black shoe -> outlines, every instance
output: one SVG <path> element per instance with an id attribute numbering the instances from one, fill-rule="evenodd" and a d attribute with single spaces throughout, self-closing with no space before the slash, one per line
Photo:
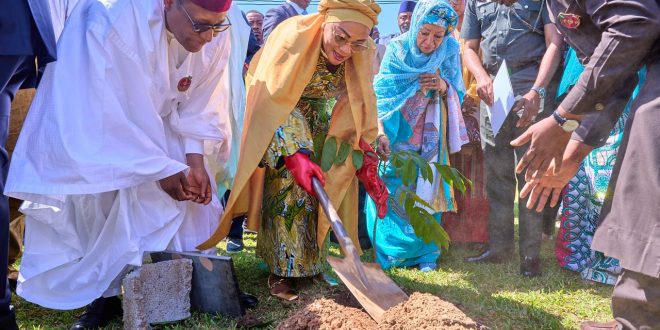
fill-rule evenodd
<path id="1" fill-rule="evenodd" d="M 102 297 L 95 300 L 89 305 L 87 306 L 86 310 L 72 326 L 70 330 L 96 329 L 104 327 L 113 319 L 121 317 L 123 313 L 122 310 L 121 301 L 118 297 L 114 296 L 115 297 L 105 298 Z"/>
<path id="2" fill-rule="evenodd" d="M 527 257 L 523 257 L 520 264 L 520 271 L 522 276 L 529 277 L 533 277 L 541 275 L 541 266 L 540 259 L 538 258 Z"/>
<path id="3" fill-rule="evenodd" d="M 240 298 L 245 308 L 250 309 L 256 308 L 258 304 L 258 300 L 256 296 L 243 292 L 240 293 Z"/>
<path id="4" fill-rule="evenodd" d="M 19 329 L 16 322 L 15 316 L 15 312 L 13 306 L 10 305 L 10 308 L 9 313 L 0 316 L 0 329 L 7 330 L 17 330 Z"/>
<path id="5" fill-rule="evenodd" d="M 509 260 L 511 256 L 506 253 L 496 253 L 489 249 L 479 255 L 465 258 L 465 261 L 478 263 L 482 262 L 491 263 L 503 263 Z"/>
<path id="6" fill-rule="evenodd" d="M 16 293 L 17 285 L 17 280 L 12 278 L 9 278 L 8 280 L 8 284 L 11 292 L 14 293 Z"/>
<path id="7" fill-rule="evenodd" d="M 232 238 L 227 238 L 226 252 L 231 253 L 237 253 L 243 251 L 244 247 L 244 244 L 242 239 Z"/>

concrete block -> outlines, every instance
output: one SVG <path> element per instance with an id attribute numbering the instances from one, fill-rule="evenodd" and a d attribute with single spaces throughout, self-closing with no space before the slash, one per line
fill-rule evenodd
<path id="1" fill-rule="evenodd" d="M 232 259 L 228 257 L 188 252 L 163 251 L 151 254 L 152 260 L 156 261 L 186 259 L 192 260 L 193 264 L 193 272 L 191 298 L 191 306 L 195 310 L 210 314 L 220 314 L 235 317 L 239 317 L 245 313 L 245 310 L 240 297 L 240 291 L 234 268 Z"/>
<path id="2" fill-rule="evenodd" d="M 178 321 L 190 317 L 190 295 L 193 265 L 191 260 L 185 259 L 179 259 L 150 264 L 146 264 L 126 276 L 123 281 L 123 311 L 124 329 L 148 329 L 151 323 L 158 323 Z"/>

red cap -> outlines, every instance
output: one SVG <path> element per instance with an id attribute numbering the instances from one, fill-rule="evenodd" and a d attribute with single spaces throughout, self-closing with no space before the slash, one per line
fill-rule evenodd
<path id="1" fill-rule="evenodd" d="M 219 13 L 228 11 L 231 5 L 232 0 L 192 0 L 190 1 L 205 9 L 210 11 Z"/>

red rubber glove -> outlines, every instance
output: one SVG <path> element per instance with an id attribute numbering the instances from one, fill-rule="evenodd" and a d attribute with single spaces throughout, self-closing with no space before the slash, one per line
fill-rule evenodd
<path id="1" fill-rule="evenodd" d="M 310 159 L 308 155 L 298 151 L 293 155 L 284 157 L 285 166 L 291 173 L 296 183 L 312 196 L 316 196 L 316 194 L 313 190 L 312 181 L 312 177 L 316 177 L 320 181 L 322 185 L 325 185 L 324 177 L 321 168 Z"/>
<path id="2" fill-rule="evenodd" d="M 388 191 L 384 183 L 378 174 L 378 159 L 372 147 L 362 139 L 360 141 L 360 147 L 364 152 L 364 159 L 362 167 L 356 173 L 356 175 L 363 185 L 366 191 L 375 203 L 377 208 L 378 217 L 382 219 L 385 215 L 387 213 L 388 207 L 387 201 L 389 197 Z"/>

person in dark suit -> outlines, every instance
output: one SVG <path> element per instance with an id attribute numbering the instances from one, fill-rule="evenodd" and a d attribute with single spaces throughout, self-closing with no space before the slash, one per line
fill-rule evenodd
<path id="1" fill-rule="evenodd" d="M 263 40 L 265 42 L 270 34 L 275 28 L 278 25 L 283 21 L 293 16 L 300 15 L 306 15 L 307 13 L 306 8 L 308 7 L 311 0 L 287 0 L 282 5 L 268 10 L 265 16 L 263 24 Z"/>
<path id="2" fill-rule="evenodd" d="M 533 207 L 538 199 L 537 210 L 541 210 L 552 194 L 551 205 L 556 204 L 562 189 L 576 173 L 582 160 L 595 148 L 606 143 L 610 132 L 626 107 L 639 80 L 638 71 L 646 66 L 646 77 L 632 103 L 598 224 L 590 247 L 609 257 L 617 258 L 623 270 L 612 292 L 612 312 L 615 320 L 607 323 L 583 322 L 580 329 L 660 329 L 660 217 L 658 211 L 660 188 L 658 165 L 660 161 L 660 86 L 657 82 L 660 76 L 660 6 L 656 0 L 548 0 L 548 8 L 557 28 L 585 66 L 583 73 L 552 116 L 538 122 L 511 144 L 518 145 L 530 143 L 529 152 L 519 161 L 518 170 L 521 174 L 526 170 L 528 183 L 521 191 L 521 200 L 531 193 L 527 206 Z"/>
<path id="3" fill-rule="evenodd" d="M 5 247 L 0 250 L 0 329 L 18 329 L 13 308 L 10 304 L 11 296 L 8 284 L 7 275 L 9 228 L 9 214 L 8 199 L 4 194 L 4 186 L 9 166 L 9 158 L 5 146 L 8 136 L 9 120 L 11 104 L 19 88 L 36 87 L 41 70 L 46 64 L 55 60 L 55 38 L 51 21 L 48 0 L 8 0 L 3 2 L 3 9 L 0 13 L 0 57 L 0 158 L 1 174 L 0 187 L 2 194 L 0 198 L 0 243 Z"/>

